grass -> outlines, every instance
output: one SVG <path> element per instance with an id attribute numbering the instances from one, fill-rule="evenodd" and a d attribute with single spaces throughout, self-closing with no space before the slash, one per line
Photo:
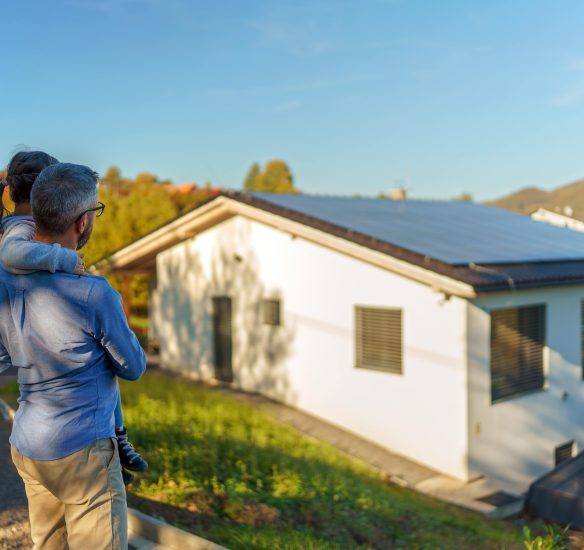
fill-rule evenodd
<path id="1" fill-rule="evenodd" d="M 387 483 L 380 475 L 363 464 L 344 455 L 329 445 L 307 439 L 263 412 L 218 391 L 149 373 L 139 383 L 122 383 L 124 412 L 131 439 L 150 463 L 150 470 L 139 478 L 133 488 L 132 504 L 231 549 L 347 549 L 351 548 L 456 549 L 482 549 L 521 548 L 523 539 L 519 526 L 501 521 L 490 520 Z"/>

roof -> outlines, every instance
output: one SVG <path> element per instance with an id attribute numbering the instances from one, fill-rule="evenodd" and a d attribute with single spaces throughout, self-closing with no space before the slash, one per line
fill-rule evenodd
<path id="1" fill-rule="evenodd" d="M 455 266 L 474 264 L 501 264 L 584 259 L 584 236 L 556 227 L 550 227 L 533 221 L 529 217 L 497 208 L 469 202 L 405 200 L 383 200 L 371 198 L 327 197 L 303 195 L 254 194 L 251 196 L 278 206 L 319 219 Z"/>
<path id="2" fill-rule="evenodd" d="M 431 285 L 448 293 L 469 297 L 481 292 L 569 284 L 584 283 L 584 234 L 532 220 L 528 217 L 493 207 L 464 202 L 419 201 L 415 200 L 393 201 L 379 199 L 230 192 L 224 192 L 221 196 L 122 249 L 111 257 L 111 266 L 117 270 L 152 266 L 156 254 L 234 215 L 243 215 L 315 241 Z"/>

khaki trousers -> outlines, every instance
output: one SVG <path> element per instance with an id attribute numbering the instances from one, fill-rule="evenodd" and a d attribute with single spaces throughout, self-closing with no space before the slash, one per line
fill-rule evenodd
<path id="1" fill-rule="evenodd" d="M 28 500 L 32 539 L 36 550 L 127 550 L 127 510 L 126 497 L 115 438 L 98 440 L 79 451 L 61 459 L 48 461 L 37 461 L 26 458 L 11 447 L 12 460 L 24 482 Z"/>

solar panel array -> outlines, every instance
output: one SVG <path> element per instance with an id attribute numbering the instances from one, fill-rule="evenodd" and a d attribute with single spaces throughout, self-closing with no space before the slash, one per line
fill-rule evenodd
<path id="1" fill-rule="evenodd" d="M 584 234 L 571 230 L 532 220 L 528 217 L 497 208 L 466 202 L 452 202 L 409 200 L 394 201 L 379 199 L 260 193 L 253 193 L 252 196 L 289 209 L 375 238 L 400 247 L 453 265 L 526 263 L 584 259 Z"/>

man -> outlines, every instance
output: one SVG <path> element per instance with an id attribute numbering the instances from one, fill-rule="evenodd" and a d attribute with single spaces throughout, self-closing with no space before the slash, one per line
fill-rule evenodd
<path id="1" fill-rule="evenodd" d="M 28 499 L 32 538 L 36 549 L 123 549 L 127 547 L 127 517 L 126 498 L 114 433 L 114 409 L 118 396 L 117 376 L 129 380 L 138 380 L 145 368 L 145 355 L 125 319 L 119 294 L 101 277 L 41 272 L 25 275 L 14 275 L 0 269 L 0 372 L 12 365 L 17 367 L 21 396 L 10 439 L 13 460 L 24 482 Z M 38 240 L 75 250 L 81 248 L 90 238 L 95 218 L 105 207 L 97 202 L 97 175 L 85 166 L 60 163 L 45 168 L 34 182 L 31 199 Z"/>

